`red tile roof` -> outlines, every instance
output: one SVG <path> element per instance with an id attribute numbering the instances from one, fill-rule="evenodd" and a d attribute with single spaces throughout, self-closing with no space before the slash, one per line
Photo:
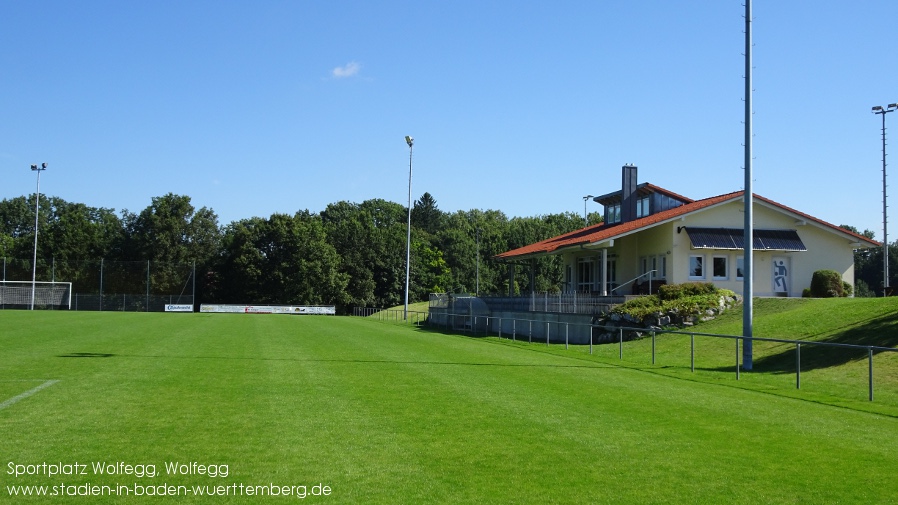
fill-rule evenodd
<path id="1" fill-rule="evenodd" d="M 601 223 L 496 255 L 497 259 L 513 259 L 557 253 L 564 249 L 618 238 L 703 209 L 741 198 L 745 191 L 738 191 L 688 203 L 681 206 L 624 223 L 607 224 Z M 881 244 L 856 233 L 849 231 L 755 194 L 754 198 L 770 205 L 849 236 L 873 246 L 881 246 Z"/>

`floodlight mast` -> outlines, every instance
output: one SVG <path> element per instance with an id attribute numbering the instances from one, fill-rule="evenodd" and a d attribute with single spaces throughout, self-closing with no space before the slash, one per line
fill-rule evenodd
<path id="1" fill-rule="evenodd" d="M 745 78 L 744 143 L 744 226 L 743 279 L 743 369 L 752 370 L 753 366 L 753 208 L 752 159 L 752 63 L 751 0 L 745 0 Z M 737 374 L 739 369 L 737 362 Z"/>
<path id="2" fill-rule="evenodd" d="M 39 204 L 40 192 L 40 173 L 47 169 L 47 163 L 43 163 L 39 166 L 33 163 L 31 166 L 31 170 L 37 172 L 37 182 L 35 204 L 35 229 L 34 246 L 33 265 L 32 288 L 30 310 L 34 310 L 36 286 L 36 263 L 37 255 L 38 233 Z"/>
<path id="3" fill-rule="evenodd" d="M 408 209 L 407 232 L 407 246 L 406 269 L 405 289 L 404 300 L 404 320 L 407 321 L 408 317 L 409 284 L 410 270 L 410 247 L 411 207 L 412 168 L 412 156 L 414 139 L 410 136 L 404 136 L 409 149 L 409 171 L 408 194 Z"/>
<path id="4" fill-rule="evenodd" d="M 588 226 L 587 202 L 590 199 L 595 197 L 592 195 L 587 195 L 583 197 L 584 203 L 584 227 Z"/>
<path id="5" fill-rule="evenodd" d="M 885 115 L 898 109 L 898 103 L 890 103 L 886 107 L 878 106 L 872 107 L 872 113 L 882 115 L 882 151 L 883 207 L 883 296 L 888 296 L 889 288 L 889 261 L 887 233 L 887 197 L 886 174 L 886 130 Z"/>

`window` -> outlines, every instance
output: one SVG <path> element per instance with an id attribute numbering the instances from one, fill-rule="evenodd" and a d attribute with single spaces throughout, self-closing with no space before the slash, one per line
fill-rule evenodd
<path id="1" fill-rule="evenodd" d="M 637 200 L 636 213 L 636 217 L 639 218 L 644 217 L 649 215 L 650 201 L 650 197 L 645 197 Z"/>
<path id="2" fill-rule="evenodd" d="M 744 256 L 737 256 L 736 261 L 736 279 L 740 281 L 744 280 Z"/>
<path id="3" fill-rule="evenodd" d="M 606 208 L 606 215 L 607 213 L 606 221 L 609 223 L 615 223 L 620 222 L 621 218 L 621 206 L 619 203 L 610 206 Z"/>
<path id="4" fill-rule="evenodd" d="M 660 261 L 658 270 L 657 274 L 660 279 L 666 279 L 666 267 L 667 265 L 666 256 L 661 256 L 659 257 Z"/>
<path id="5" fill-rule="evenodd" d="M 705 277 L 703 266 L 704 257 L 699 255 L 694 255 L 689 257 L 689 279 L 704 279 Z"/>
<path id="6" fill-rule="evenodd" d="M 713 279 L 718 280 L 723 280 L 728 279 L 728 258 L 725 256 L 714 256 L 712 259 L 713 264 L 712 265 L 712 273 Z"/>
<path id="7" fill-rule="evenodd" d="M 580 292 L 591 292 L 593 288 L 594 268 L 594 261 L 589 258 L 579 258 L 577 261 L 578 268 L 577 285 L 577 290 Z"/>

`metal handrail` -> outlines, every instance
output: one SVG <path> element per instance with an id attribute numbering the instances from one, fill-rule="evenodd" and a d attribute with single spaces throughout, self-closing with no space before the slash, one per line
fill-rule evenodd
<path id="1" fill-rule="evenodd" d="M 657 270 L 653 269 L 642 274 L 616 287 L 609 291 L 609 293 L 613 293 L 614 291 L 647 275 L 657 272 Z M 651 280 L 653 279 L 649 276 L 649 293 L 651 293 Z"/>

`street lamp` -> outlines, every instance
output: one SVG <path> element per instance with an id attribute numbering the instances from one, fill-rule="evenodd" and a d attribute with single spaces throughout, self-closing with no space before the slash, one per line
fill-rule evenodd
<path id="1" fill-rule="evenodd" d="M 34 310 L 36 283 L 36 264 L 37 254 L 38 232 L 39 203 L 40 191 L 40 173 L 47 169 L 47 163 L 43 163 L 39 166 L 33 163 L 31 166 L 31 170 L 37 172 L 37 183 L 35 205 L 36 205 L 35 214 L 35 229 L 34 246 L 33 267 L 32 288 L 30 310 Z"/>
<path id="2" fill-rule="evenodd" d="M 587 195 L 583 197 L 584 203 L 584 226 L 588 226 L 587 207 L 587 201 L 595 196 L 591 195 Z"/>
<path id="3" fill-rule="evenodd" d="M 408 195 L 408 210 L 407 233 L 407 247 L 406 270 L 404 306 L 404 321 L 408 319 L 409 280 L 410 268 L 410 238 L 411 216 L 411 196 L 412 174 L 412 156 L 414 139 L 410 136 L 405 136 L 405 139 L 409 147 L 409 172 Z"/>
<path id="4" fill-rule="evenodd" d="M 872 107 L 872 113 L 882 115 L 882 160 L 883 182 L 883 272 L 884 278 L 883 291 L 883 295 L 887 296 L 889 288 L 888 247 L 887 232 L 887 203 L 886 180 L 886 134 L 885 115 L 898 109 L 898 103 L 891 103 L 884 108 L 881 106 L 876 106 Z"/>

